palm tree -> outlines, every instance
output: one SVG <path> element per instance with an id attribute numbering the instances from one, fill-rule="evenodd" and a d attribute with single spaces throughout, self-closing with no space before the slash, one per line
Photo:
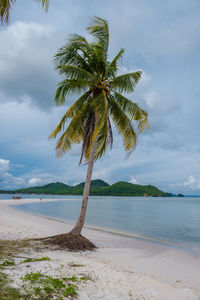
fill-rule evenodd
<path id="1" fill-rule="evenodd" d="M 0 20 L 2 24 L 8 24 L 10 16 L 10 12 L 15 2 L 15 0 L 0 0 Z M 49 0 L 35 0 L 39 2 L 40 2 L 43 7 L 44 7 L 46 11 L 48 10 L 49 2 Z"/>
<path id="2" fill-rule="evenodd" d="M 71 239 L 75 237 L 80 238 L 85 218 L 87 208 L 90 185 L 94 162 L 98 159 L 105 153 L 108 146 L 112 146 L 113 141 L 112 124 L 113 123 L 122 137 L 125 150 L 129 155 L 135 148 L 138 134 L 148 125 L 148 114 L 136 104 L 121 94 L 133 92 L 135 87 L 141 76 L 141 71 L 118 75 L 120 69 L 119 62 L 125 50 L 121 49 L 112 61 L 108 61 L 109 30 L 107 21 L 98 17 L 93 17 L 90 25 L 87 29 L 93 38 L 92 42 L 88 42 L 84 37 L 77 34 L 71 35 L 66 44 L 60 48 L 58 52 L 55 56 L 56 69 L 64 78 L 58 85 L 55 96 L 55 104 L 62 105 L 72 92 L 81 96 L 71 106 L 64 115 L 56 128 L 49 137 L 56 138 L 59 133 L 64 130 L 64 132 L 58 140 L 56 148 L 58 158 L 71 149 L 73 144 L 82 143 L 82 149 L 80 161 L 84 158 L 87 163 L 87 172 L 83 195 L 82 205 L 79 218 L 74 227 L 68 235 Z M 61 239 L 68 242 L 66 236 Z M 65 128 L 67 121 L 70 121 L 66 129 Z"/>

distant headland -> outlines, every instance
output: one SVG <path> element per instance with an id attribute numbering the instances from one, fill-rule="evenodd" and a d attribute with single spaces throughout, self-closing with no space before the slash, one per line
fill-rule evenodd
<path id="1" fill-rule="evenodd" d="M 90 195 L 95 196 L 134 196 L 157 197 L 173 197 L 171 196 L 185 197 L 181 194 L 176 195 L 170 193 L 166 193 L 160 190 L 156 187 L 152 185 L 141 185 L 129 183 L 130 182 L 120 181 L 111 185 L 102 180 L 98 179 L 91 181 Z M 13 194 L 17 193 L 24 194 L 40 194 L 63 195 L 83 195 L 84 182 L 81 183 L 74 186 L 71 186 L 58 182 L 55 183 L 52 183 L 40 186 L 31 187 L 27 188 L 23 188 L 15 190 L 0 190 L 0 193 Z"/>

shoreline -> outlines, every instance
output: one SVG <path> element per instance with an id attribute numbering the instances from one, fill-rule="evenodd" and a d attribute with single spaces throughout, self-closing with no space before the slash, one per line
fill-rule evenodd
<path id="1" fill-rule="evenodd" d="M 129 275 L 126 279 L 131 282 L 134 286 L 140 277 L 142 284 L 146 286 L 147 290 L 152 290 L 152 293 L 160 289 L 162 294 L 144 299 L 200 299 L 200 258 L 198 255 L 186 252 L 183 250 L 172 248 L 147 241 L 140 240 L 136 238 L 131 238 L 99 230 L 95 230 L 91 228 L 84 228 L 83 234 L 97 245 L 98 249 L 95 253 L 83 254 L 73 254 L 69 253 L 69 255 L 73 255 L 75 259 L 87 258 L 89 263 L 95 271 L 96 264 L 100 264 L 102 273 L 106 265 L 113 270 L 120 274 L 121 277 Z M 16 200 L 0 200 L 0 239 L 20 239 L 36 237 L 43 237 L 61 233 L 65 233 L 71 229 L 71 225 L 67 222 L 57 220 L 30 214 L 13 208 L 7 205 L 16 204 Z M 18 204 L 26 203 L 30 203 L 30 200 L 34 201 L 34 199 L 22 200 L 17 200 Z M 184 293 L 191 293 L 191 295 L 186 297 Z M 141 294 L 144 293 L 145 286 L 141 290 Z M 112 276 L 111 273 L 108 272 L 107 276 Z M 130 281 L 133 276 L 135 281 Z M 35 198 L 35 202 L 41 201 Z M 49 199 L 44 200 L 49 202 Z"/>
<path id="2" fill-rule="evenodd" d="M 155 245 L 168 248 L 168 249 L 172 248 L 188 253 L 199 256 L 200 258 L 200 247 L 198 248 L 191 248 L 174 242 L 169 242 L 165 240 L 160 240 L 152 237 L 152 238 L 147 236 L 143 236 L 139 234 L 132 234 L 128 232 L 119 231 L 114 229 L 105 227 L 97 226 L 90 224 L 86 224 L 85 223 L 84 228 L 89 230 L 103 232 L 101 233 L 109 234 L 128 239 L 132 239 L 144 242 L 145 243 L 155 244 Z M 72 227 L 74 224 L 74 222 L 69 220 L 65 220 L 63 219 L 45 215 L 41 215 L 43 214 L 29 212 L 22 210 L 17 210 L 31 215 L 50 220 L 59 222 L 70 225 Z M 13 208 L 13 204 L 9 204 L 9 207 Z M 18 209 L 15 206 L 14 209 Z M 33 202 L 31 203 L 35 203 L 37 202 Z M 50 202 L 52 201 L 47 201 Z"/>
<path id="3" fill-rule="evenodd" d="M 89 230 L 99 231 L 127 238 L 134 239 L 145 242 L 154 244 L 163 247 L 172 248 L 192 254 L 200 256 L 200 245 L 199 247 L 183 245 L 180 244 L 175 242 L 164 240 L 158 239 L 160 238 L 151 237 L 140 234 L 123 231 L 107 227 L 92 225 L 94 224 L 85 224 L 84 227 L 85 228 Z M 33 199 L 27 198 L 29 199 L 12 200 L 0 200 L 0 204 L 3 201 L 2 203 L 6 201 L 9 206 L 25 204 L 34 203 L 44 203 L 62 201 L 75 201 L 80 199 L 68 198 L 70 199 L 50 199 L 52 198 L 46 199 Z M 73 226 L 73 221 L 63 219 L 37 213 L 27 212 L 19 209 L 19 211 L 22 211 L 26 213 L 44 218 L 51 220 L 53 220 L 67 224 Z"/>

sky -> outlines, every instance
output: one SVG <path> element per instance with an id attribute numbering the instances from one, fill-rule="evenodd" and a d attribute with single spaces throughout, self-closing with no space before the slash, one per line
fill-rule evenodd
<path id="1" fill-rule="evenodd" d="M 54 130 L 63 114 L 76 97 L 69 97 L 61 108 L 54 104 L 54 96 L 59 77 L 54 68 L 53 57 L 59 48 L 65 44 L 69 34 L 76 33 L 89 37 L 85 29 L 89 23 L 90 17 L 97 16 L 108 20 L 110 32 L 110 42 L 109 59 L 113 58 L 121 48 L 125 48 L 121 69 L 126 72 L 142 70 L 142 77 L 134 93 L 129 95 L 130 99 L 138 104 L 149 113 L 149 127 L 139 137 L 136 149 L 127 160 L 120 137 L 114 129 L 114 144 L 112 150 L 108 150 L 105 156 L 95 163 L 93 175 L 93 179 L 101 179 L 111 184 L 121 180 L 144 185 L 152 184 L 164 191 L 189 195 L 200 195 L 200 117 L 200 86 L 199 82 L 200 58 L 200 0 L 170 0 L 166 1 L 154 0 L 99 0 L 51 0 L 48 13 L 44 11 L 36 0 L 18 0 L 12 10 L 9 25 L 0 27 L 0 189 L 13 189 L 38 185 L 59 181 L 71 185 L 84 181 L 87 167 L 84 163 L 79 167 L 80 145 L 76 145 L 58 161 L 55 150 L 56 141 L 49 141 L 48 136 Z"/>

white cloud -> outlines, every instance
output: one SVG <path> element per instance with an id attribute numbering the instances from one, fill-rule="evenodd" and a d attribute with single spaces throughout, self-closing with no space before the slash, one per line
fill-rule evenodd
<path id="1" fill-rule="evenodd" d="M 200 188 L 200 180 L 199 176 L 190 175 L 187 180 L 188 181 L 183 182 L 185 183 L 178 184 L 183 187 L 184 187 L 188 190 L 190 189 L 192 191 L 198 191 Z"/>
<path id="2" fill-rule="evenodd" d="M 44 25 L 36 23 L 27 23 L 19 21 L 11 25 L 10 25 L 0 32 L 1 47 L 0 50 L 0 58 L 1 74 L 5 74 L 3 76 L 12 75 L 12 72 L 17 70 L 19 66 L 17 65 L 20 63 L 24 63 L 25 62 L 30 64 L 33 66 L 36 62 L 38 66 L 43 60 L 45 56 L 49 56 L 48 51 L 46 54 L 45 49 L 38 51 L 37 47 L 38 47 L 40 43 L 46 44 L 44 42 L 55 32 L 55 28 L 50 25 Z"/>
<path id="3" fill-rule="evenodd" d="M 28 181 L 28 184 L 32 186 L 38 184 L 40 184 L 42 181 L 40 178 L 36 177 L 32 178 Z"/>
<path id="4" fill-rule="evenodd" d="M 180 110 L 181 104 L 179 97 L 175 97 L 174 95 L 169 93 L 167 94 L 161 94 L 160 92 L 153 90 L 149 90 L 144 96 L 144 98 L 146 102 L 150 109 L 151 109 L 155 112 L 160 113 L 165 113 L 169 114 L 173 113 L 173 114 Z"/>
<path id="5" fill-rule="evenodd" d="M 196 179 L 192 174 L 190 177 L 189 175 L 188 181 L 184 182 L 184 185 L 188 185 L 191 186 L 195 184 L 196 183 Z"/>
<path id="6" fill-rule="evenodd" d="M 1 159 L 0 160 L 0 173 L 3 173 L 8 171 L 9 169 L 9 165 L 10 161 L 9 160 Z"/>
<path id="7" fill-rule="evenodd" d="M 24 179 L 20 177 L 16 177 L 11 174 L 10 171 L 10 161 L 5 159 L 0 158 L 0 182 L 1 188 L 5 188 L 7 189 L 12 188 L 16 186 L 25 184 L 25 183 Z"/>
<path id="8" fill-rule="evenodd" d="M 131 178 L 129 182 L 130 183 L 135 184 L 139 184 L 138 180 L 135 178 L 131 176 Z"/>

